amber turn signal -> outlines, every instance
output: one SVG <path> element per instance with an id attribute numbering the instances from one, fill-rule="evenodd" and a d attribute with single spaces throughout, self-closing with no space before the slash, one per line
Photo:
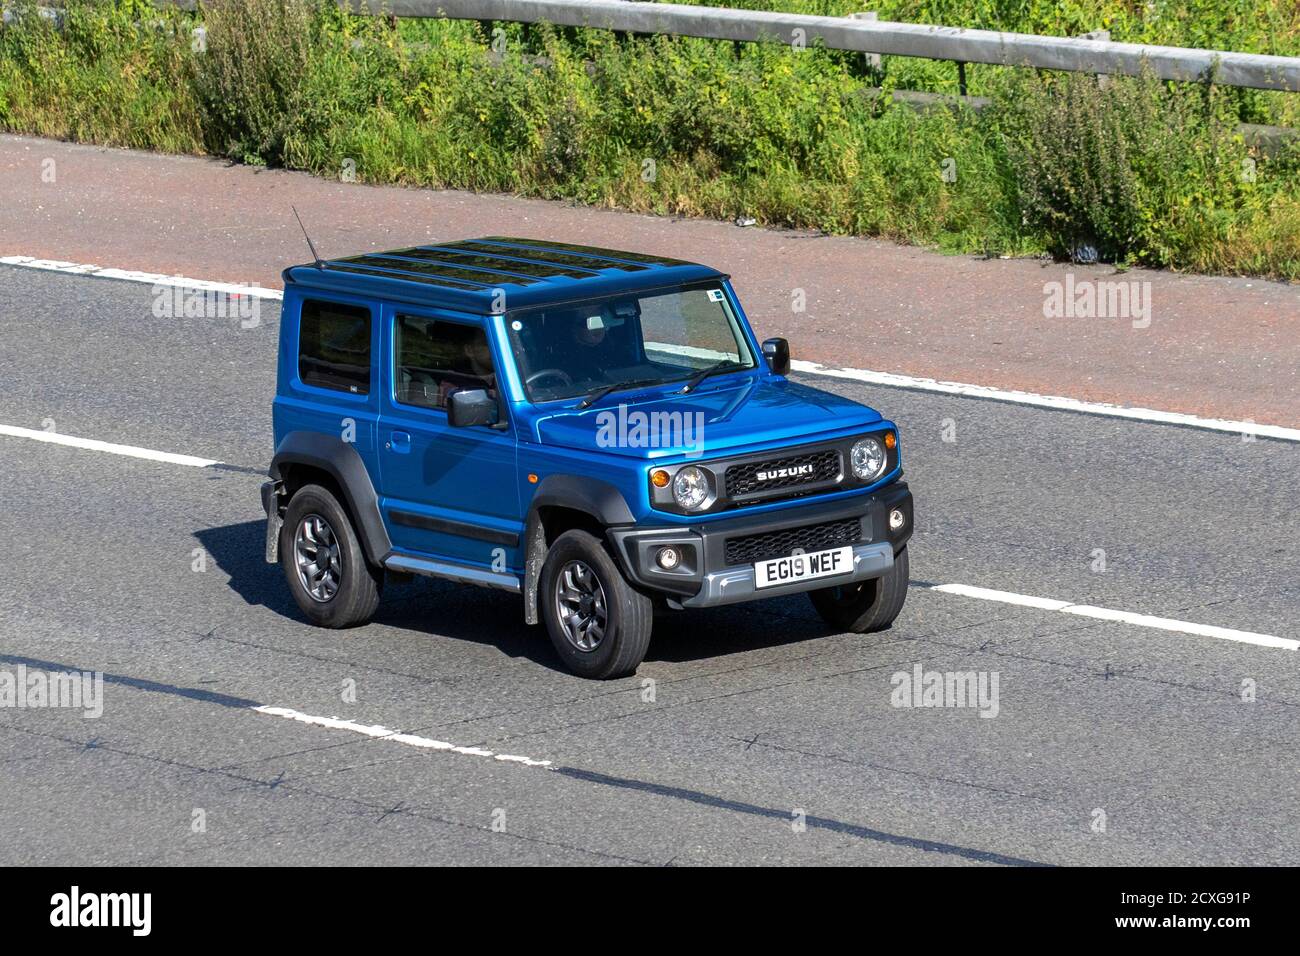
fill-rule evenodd
<path id="1" fill-rule="evenodd" d="M 670 477 L 667 471 L 660 469 L 651 472 L 650 478 L 653 485 L 658 488 L 665 488 L 669 483 Z"/>
<path id="2" fill-rule="evenodd" d="M 895 433 L 891 432 L 887 432 L 884 437 L 884 443 L 887 449 L 891 450 L 895 448 L 897 443 L 897 439 Z"/>

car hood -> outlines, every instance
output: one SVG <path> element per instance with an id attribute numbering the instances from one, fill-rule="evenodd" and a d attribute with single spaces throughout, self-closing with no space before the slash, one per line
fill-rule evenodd
<path id="1" fill-rule="evenodd" d="M 811 442 L 823 436 L 881 422 L 879 412 L 843 397 L 776 377 L 760 377 L 728 383 L 708 383 L 686 395 L 660 390 L 611 394 L 590 409 L 564 411 L 538 417 L 535 424 L 538 440 L 545 444 L 645 459 L 659 459 L 683 454 L 710 455 L 774 441 Z"/>

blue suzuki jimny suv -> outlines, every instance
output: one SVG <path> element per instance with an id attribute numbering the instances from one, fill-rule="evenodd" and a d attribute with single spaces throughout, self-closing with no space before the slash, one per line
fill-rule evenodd
<path id="1" fill-rule="evenodd" d="M 727 276 L 702 265 L 657 256 L 527 239 L 491 237 L 325 261 L 286 269 L 274 414 L 275 451 L 262 501 L 268 516 L 266 560 L 281 563 L 297 605 L 313 623 L 334 628 L 363 624 L 375 613 L 384 584 L 418 574 L 520 594 L 527 623 L 543 620 L 560 658 L 577 674 L 603 679 L 633 673 L 646 653 L 656 609 L 704 608 L 807 591 L 820 616 L 837 629 L 866 633 L 888 627 L 904 607 L 913 498 L 903 480 L 897 428 L 870 407 L 788 380 L 790 353 L 785 339 L 756 340 Z"/>

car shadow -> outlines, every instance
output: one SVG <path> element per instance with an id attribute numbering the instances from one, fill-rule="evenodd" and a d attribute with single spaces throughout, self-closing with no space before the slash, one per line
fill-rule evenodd
<path id="1" fill-rule="evenodd" d="M 511 657 L 521 657 L 560 672 L 567 673 L 541 627 L 527 627 L 523 622 L 522 598 L 497 591 L 418 577 L 407 583 L 388 583 L 372 623 L 432 636 L 442 636 L 466 642 L 492 646 Z M 197 530 L 194 535 L 219 568 L 229 576 L 229 587 L 247 604 L 263 607 L 304 627 L 312 627 L 291 597 L 280 567 L 264 561 L 265 521 L 255 521 Z"/>
<path id="2" fill-rule="evenodd" d="M 661 612 L 656 614 L 655 627 L 646 660 L 667 663 L 684 663 L 776 647 L 792 645 L 829 636 L 833 633 L 819 618 L 805 597 L 797 595 L 716 608 Z"/>
<path id="3" fill-rule="evenodd" d="M 268 564 L 264 561 L 265 521 L 252 521 L 237 524 L 212 527 L 195 531 L 195 537 L 220 569 L 230 577 L 229 587 L 248 604 L 264 607 L 282 616 L 304 620 L 285 585 L 283 576 L 278 566 Z"/>
<path id="4" fill-rule="evenodd" d="M 544 627 L 524 625 L 522 598 L 499 591 L 416 576 L 411 582 L 386 585 L 374 624 L 498 648 L 504 654 L 529 660 L 558 672 L 569 673 L 553 649 Z M 655 662 L 684 663 L 825 637 L 830 633 L 805 599 L 780 598 L 733 607 L 656 613 L 654 633 L 646 660 Z M 280 567 L 264 562 L 265 522 L 254 521 L 197 530 L 194 536 L 228 578 L 230 588 L 248 605 L 264 607 L 305 627 L 311 627 L 289 593 Z"/>

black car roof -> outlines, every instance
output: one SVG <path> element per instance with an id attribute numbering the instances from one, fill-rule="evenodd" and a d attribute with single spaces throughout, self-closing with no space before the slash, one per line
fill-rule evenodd
<path id="1" fill-rule="evenodd" d="M 375 252 L 291 267 L 283 272 L 286 283 L 417 302 L 463 311 L 482 314 L 726 277 L 702 264 L 661 256 L 534 239 L 496 236 Z"/>

